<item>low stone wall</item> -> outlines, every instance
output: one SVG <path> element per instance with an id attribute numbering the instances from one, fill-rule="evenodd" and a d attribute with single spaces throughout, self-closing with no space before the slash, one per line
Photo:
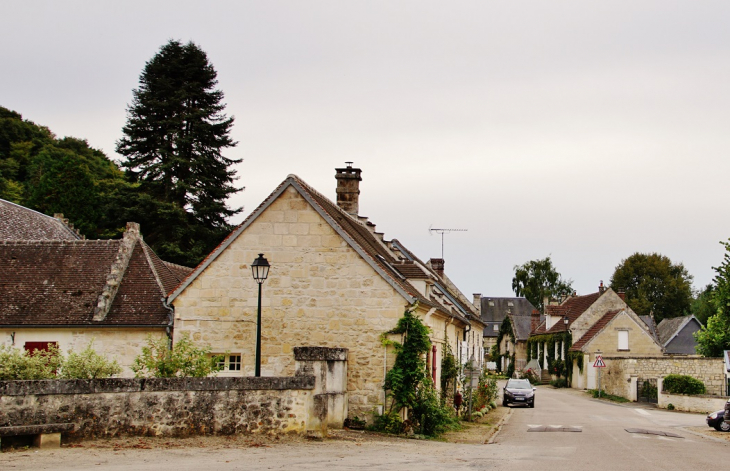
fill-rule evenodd
<path id="1" fill-rule="evenodd" d="M 671 394 L 663 392 L 663 378 L 658 379 L 658 407 L 665 408 L 671 403 L 676 410 L 692 412 L 707 413 L 723 410 L 728 399 L 728 396 L 698 395 L 693 395 Z"/>
<path id="2" fill-rule="evenodd" d="M 160 435 L 178 437 L 203 434 L 269 433 L 302 432 L 306 430 L 307 404 L 311 402 L 315 379 L 312 375 L 290 378 L 188 378 L 20 381 L 0 382 L 0 426 L 37 425 L 48 423 L 75 423 L 75 431 L 68 434 L 69 438 L 107 437 L 123 435 Z"/>
<path id="3" fill-rule="evenodd" d="M 602 389 L 609 393 L 628 398 L 634 401 L 638 400 L 636 388 L 638 380 L 659 379 L 671 374 L 687 375 L 702 381 L 705 385 L 708 395 L 715 396 L 723 396 L 725 392 L 725 385 L 724 364 L 722 358 L 711 358 L 695 356 L 671 355 L 651 357 L 638 357 L 632 358 L 607 356 L 603 356 L 606 367 L 601 370 L 601 383 Z M 595 388 L 598 381 L 588 375 L 588 369 L 594 367 L 585 359 L 583 377 L 577 380 L 574 367 L 574 387 L 582 387 Z"/>
<path id="4" fill-rule="evenodd" d="M 346 372 L 347 350 L 312 347 L 298 347 L 297 360 L 301 366 L 294 377 L 260 377 L 182 378 L 76 380 L 0 381 L 0 426 L 37 425 L 53 423 L 73 423 L 76 429 L 66 435 L 68 439 L 130 435 L 159 435 L 177 437 L 205 434 L 268 433 L 299 433 L 314 429 L 325 433 L 328 426 L 342 426 L 347 411 Z"/>

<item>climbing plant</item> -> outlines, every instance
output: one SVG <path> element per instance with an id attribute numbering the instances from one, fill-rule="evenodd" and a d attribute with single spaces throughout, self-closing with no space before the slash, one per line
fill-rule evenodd
<path id="1" fill-rule="evenodd" d="M 451 407 L 446 407 L 439 399 L 438 394 L 426 370 L 425 354 L 429 351 L 431 344 L 429 337 L 429 330 L 414 313 L 417 303 L 406 310 L 394 329 L 385 333 L 382 337 L 383 344 L 395 347 L 396 358 L 392 368 L 386 375 L 384 386 L 387 395 L 392 401 L 388 412 L 375 421 L 377 427 L 379 423 L 392 423 L 401 410 L 405 409 L 415 432 L 430 436 L 437 435 L 458 423 Z M 403 343 L 386 339 L 389 334 L 400 334 Z M 381 431 L 396 432 L 392 426 Z M 383 416 L 390 419 L 383 421 Z"/>
<path id="2" fill-rule="evenodd" d="M 543 357 L 542 347 L 547 343 L 546 350 L 549 374 L 555 375 L 559 378 L 566 378 L 569 382 L 572 377 L 572 369 L 573 359 L 579 358 L 579 367 L 582 373 L 582 355 L 577 355 L 578 352 L 570 352 L 568 351 L 572 345 L 572 336 L 570 332 L 559 332 L 559 333 L 536 335 L 529 338 L 527 342 L 527 358 L 528 362 L 533 358 L 539 359 Z M 560 345 L 565 342 L 566 360 L 555 357 L 555 344 Z"/>
<path id="3" fill-rule="evenodd" d="M 445 335 L 445 345 L 441 362 L 441 374 L 440 378 L 441 388 L 441 401 L 442 405 L 446 404 L 451 392 L 454 390 L 456 384 L 456 380 L 459 374 L 459 368 L 447 337 Z"/>
<path id="4" fill-rule="evenodd" d="M 507 358 L 507 368 L 504 372 L 506 376 L 511 377 L 514 372 L 515 362 L 515 352 L 513 351 L 511 355 L 507 355 L 507 352 L 501 352 L 501 347 L 502 341 L 506 335 L 514 346 L 515 342 L 515 336 L 510 318 L 507 315 L 501 324 L 497 339 L 497 342 L 493 349 L 491 357 L 497 364 L 498 371 L 501 371 L 502 358 Z"/>

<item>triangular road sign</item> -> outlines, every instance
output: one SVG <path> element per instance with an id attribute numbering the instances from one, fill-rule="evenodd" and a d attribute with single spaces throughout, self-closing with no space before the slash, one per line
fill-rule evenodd
<path id="1" fill-rule="evenodd" d="M 606 365 L 601 355 L 596 355 L 596 357 L 593 367 L 602 368 L 606 367 Z"/>

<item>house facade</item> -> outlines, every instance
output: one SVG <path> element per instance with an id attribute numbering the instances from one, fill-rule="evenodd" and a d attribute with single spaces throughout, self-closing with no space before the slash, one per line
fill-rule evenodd
<path id="1" fill-rule="evenodd" d="M 538 310 L 525 298 L 519 297 L 481 297 L 481 303 L 482 322 L 485 322 L 485 328 L 483 332 L 485 349 L 488 355 L 487 345 L 490 348 L 500 340 L 499 351 L 506 356 L 499 358 L 501 371 L 507 371 L 510 362 L 514 362 L 515 371 L 522 371 L 527 365 L 527 341 L 532 329 L 532 314 Z M 502 330 L 511 334 L 499 336 Z M 507 321 L 509 325 L 503 325 Z"/>
<path id="2" fill-rule="evenodd" d="M 262 286 L 261 363 L 262 376 L 283 376 L 294 374 L 292 348 L 299 346 L 345 347 L 349 350 L 347 384 L 350 414 L 362 417 L 385 406 L 383 381 L 394 360 L 393 348 L 386 346 L 385 339 L 400 340 L 400 336 L 387 336 L 407 309 L 412 309 L 430 329 L 433 346 L 427 357 L 428 368 L 436 385 L 440 385 L 441 360 L 447 351 L 458 357 L 474 354 L 477 359 L 482 357 L 481 334 L 483 327 L 476 308 L 458 291 L 443 273 L 444 260 L 435 259 L 424 264 L 397 240 L 386 240 L 367 219 L 358 215 L 360 169 L 349 167 L 336 169 L 337 203 L 332 202 L 292 174 L 203 262 L 168 298 L 175 310 L 175 335 L 186 332 L 196 341 L 235 358 L 239 364 L 224 371 L 223 375 L 246 376 L 254 373 L 258 286 L 252 278 L 250 264 L 262 252 L 271 265 L 268 278 Z"/>
<path id="3" fill-rule="evenodd" d="M 166 293 L 182 281 L 191 269 L 164 262 L 144 243 L 137 224 L 129 223 L 121 240 L 83 240 L 60 215 L 53 218 L 0 199 L 0 345 L 30 350 L 43 349 L 50 343 L 59 347 L 64 353 L 83 350 L 91 341 L 96 351 L 118 361 L 123 368 L 122 376 L 132 376 L 131 365 L 150 335 L 154 337 L 172 337 L 172 311 L 164 303 Z"/>

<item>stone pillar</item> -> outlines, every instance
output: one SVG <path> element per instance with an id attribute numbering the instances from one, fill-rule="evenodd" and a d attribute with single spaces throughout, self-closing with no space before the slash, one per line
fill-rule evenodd
<path id="1" fill-rule="evenodd" d="M 638 402 L 638 393 L 637 389 L 638 385 L 638 375 L 631 374 L 629 378 L 629 392 L 628 399 L 633 402 Z"/>
<path id="2" fill-rule="evenodd" d="M 295 347 L 294 351 L 296 375 L 315 375 L 315 386 L 312 392 L 313 400 L 307 415 L 307 433 L 326 438 L 328 426 L 341 428 L 348 413 L 347 372 L 347 349 L 343 348 L 311 347 Z"/>

